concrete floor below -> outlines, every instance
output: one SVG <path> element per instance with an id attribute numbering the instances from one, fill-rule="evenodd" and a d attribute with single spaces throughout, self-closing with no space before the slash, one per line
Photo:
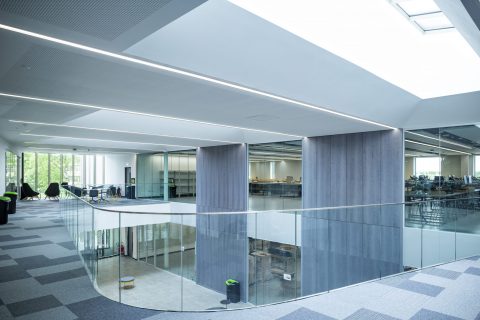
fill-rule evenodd
<path id="1" fill-rule="evenodd" d="M 225 295 L 196 284 L 195 282 L 165 270 L 160 269 L 141 261 L 138 261 L 129 257 L 120 257 L 115 257 L 98 260 L 97 285 L 100 293 L 110 299 L 129 305 L 139 307 L 159 310 L 186 311 L 193 311 L 219 309 L 225 309 L 225 305 L 220 302 L 226 298 Z M 119 289 L 119 271 L 121 277 L 132 276 L 136 279 L 134 288 L 128 289 Z M 228 309 L 244 308 L 252 305 L 248 303 L 240 303 L 226 305 Z"/>

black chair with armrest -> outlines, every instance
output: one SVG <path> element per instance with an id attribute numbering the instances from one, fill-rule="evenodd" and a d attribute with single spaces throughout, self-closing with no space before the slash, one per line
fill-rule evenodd
<path id="1" fill-rule="evenodd" d="M 45 192 L 45 199 L 56 199 L 58 200 L 60 193 L 60 191 L 59 184 L 55 182 L 51 183 L 50 183 L 46 191 Z"/>
<path id="2" fill-rule="evenodd" d="M 33 200 L 33 198 L 38 198 L 39 200 L 39 193 L 35 191 L 30 187 L 28 183 L 22 183 L 21 192 L 21 199 L 29 199 Z"/>

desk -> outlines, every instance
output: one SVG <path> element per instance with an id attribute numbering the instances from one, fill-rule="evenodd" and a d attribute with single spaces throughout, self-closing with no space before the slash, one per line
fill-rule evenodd
<path id="1" fill-rule="evenodd" d="M 302 183 L 272 182 L 249 182 L 249 193 L 255 195 L 278 196 L 301 197 L 302 189 Z"/>

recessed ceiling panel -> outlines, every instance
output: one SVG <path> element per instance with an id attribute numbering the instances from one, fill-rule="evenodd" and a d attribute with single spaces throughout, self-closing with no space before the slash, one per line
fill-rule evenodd
<path id="1" fill-rule="evenodd" d="M 126 0 L 60 0 L 46 1 L 24 0 L 8 0 L 0 2 L 0 11 L 2 11 L 40 21 L 45 23 L 106 40 L 113 40 L 173 0 L 144 0 L 140 3 L 136 1 Z"/>

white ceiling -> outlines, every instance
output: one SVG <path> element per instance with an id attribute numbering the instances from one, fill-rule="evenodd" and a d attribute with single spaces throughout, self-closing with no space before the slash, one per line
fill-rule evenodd
<path id="1" fill-rule="evenodd" d="M 211 0 L 201 5 L 198 0 L 188 13 L 168 24 L 155 25 L 152 17 L 169 16 L 162 7 L 109 42 L 105 36 L 86 34 L 78 27 L 69 29 L 68 21 L 52 24 L 35 16 L 4 11 L 0 5 L 0 21 L 16 27 L 117 53 L 133 44 L 123 55 L 168 65 L 211 77 L 212 81 L 208 81 L 113 57 L 5 30 L 0 29 L 0 135 L 14 145 L 50 150 L 57 148 L 120 152 L 149 152 L 169 150 L 182 150 L 229 143 L 257 143 L 296 140 L 302 137 L 386 129 L 380 124 L 402 128 L 421 102 L 419 98 L 371 73 L 224 0 Z M 238 91 L 236 84 L 246 87 Z M 215 79 L 228 81 L 227 85 Z"/>
<path id="2" fill-rule="evenodd" d="M 475 91 L 480 90 L 480 58 L 459 32 L 454 29 L 447 32 L 423 33 L 417 28 L 386 0 L 357 1 L 353 0 L 319 1 L 313 0 L 228 0 L 231 2 L 288 31 L 365 69 L 385 80 L 423 99 Z M 422 2 L 422 0 L 410 0 L 401 2 L 404 4 Z"/>

